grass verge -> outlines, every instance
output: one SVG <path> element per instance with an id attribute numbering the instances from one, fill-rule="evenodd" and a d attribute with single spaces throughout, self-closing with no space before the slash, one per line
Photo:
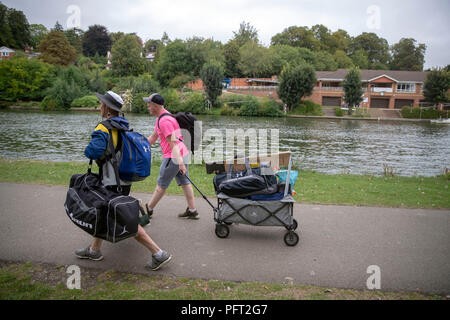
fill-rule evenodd
<path id="1" fill-rule="evenodd" d="M 297 202 L 305 203 L 392 207 L 450 209 L 449 176 L 425 177 L 380 177 L 344 174 L 331 175 L 310 171 L 300 171 L 295 187 L 296 193 L 294 197 Z M 0 181 L 7 182 L 58 185 L 67 186 L 72 175 L 76 173 L 87 172 L 87 162 L 61 162 L 22 160 L 12 160 L 0 159 Z M 213 184 L 213 175 L 207 175 L 205 167 L 200 165 L 191 165 L 190 170 L 190 177 L 205 195 L 215 196 Z M 138 192 L 154 192 L 160 163 L 152 162 L 152 176 L 141 182 L 134 183 L 132 190 Z M 182 194 L 182 189 L 173 182 L 166 193 L 170 194 Z"/>
<path id="2" fill-rule="evenodd" d="M 84 268 L 81 269 L 81 290 L 70 290 L 65 286 L 70 275 L 66 273 L 66 266 L 61 266 L 46 264 L 19 263 L 0 261 L 0 300 L 132 300 L 243 300 L 386 300 L 444 300 L 445 297 L 437 295 L 427 295 L 415 292 L 389 292 L 346 289 L 335 289 L 289 284 L 251 283 L 152 276 Z"/>

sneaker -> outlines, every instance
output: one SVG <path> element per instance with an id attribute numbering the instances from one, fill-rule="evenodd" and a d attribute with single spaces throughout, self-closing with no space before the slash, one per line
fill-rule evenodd
<path id="1" fill-rule="evenodd" d="M 75 251 L 75 254 L 78 258 L 83 259 L 89 259 L 95 261 L 99 261 L 103 259 L 103 256 L 100 250 L 91 252 L 90 247 L 83 249 L 79 249 Z"/>
<path id="2" fill-rule="evenodd" d="M 178 217 L 182 218 L 195 219 L 199 219 L 197 210 L 193 211 L 195 212 L 190 212 L 188 207 L 185 212 L 178 215 Z"/>
<path id="3" fill-rule="evenodd" d="M 172 255 L 170 255 L 165 251 L 163 251 L 162 255 L 160 258 L 156 258 L 155 255 L 152 255 L 152 259 L 151 261 L 147 263 L 146 267 L 152 269 L 150 270 L 155 271 L 157 270 L 170 261 L 172 257 Z"/>

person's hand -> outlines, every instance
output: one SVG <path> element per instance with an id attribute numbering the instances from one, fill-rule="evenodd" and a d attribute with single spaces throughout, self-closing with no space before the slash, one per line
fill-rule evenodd
<path id="1" fill-rule="evenodd" d="M 185 165 L 184 164 L 180 164 L 179 167 L 179 172 L 183 175 L 185 175 L 187 173 L 187 169 Z"/>

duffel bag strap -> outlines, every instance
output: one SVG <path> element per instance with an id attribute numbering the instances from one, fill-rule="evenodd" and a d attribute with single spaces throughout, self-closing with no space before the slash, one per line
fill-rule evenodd
<path id="1" fill-rule="evenodd" d="M 122 188 L 120 183 L 119 172 L 118 167 L 116 154 L 115 149 L 113 143 L 112 132 L 110 128 L 109 130 L 109 135 L 108 142 L 110 151 L 112 155 L 111 160 L 110 160 L 113 166 L 116 180 L 117 188 L 118 192 L 120 193 L 122 192 Z"/>

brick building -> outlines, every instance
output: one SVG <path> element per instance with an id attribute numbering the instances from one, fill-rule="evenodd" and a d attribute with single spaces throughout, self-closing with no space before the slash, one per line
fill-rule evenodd
<path id="1" fill-rule="evenodd" d="M 428 72 L 402 71 L 380 70 L 360 70 L 363 90 L 363 101 L 360 107 L 367 108 L 399 109 L 405 106 L 418 106 L 424 102 L 423 89 L 423 85 Z M 312 95 L 305 98 L 323 106 L 344 106 L 343 96 L 344 98 L 343 82 L 348 71 L 347 69 L 339 69 L 335 71 L 320 71 L 316 72 L 317 81 Z M 235 78 L 225 81 L 226 85 L 228 91 L 245 94 L 250 94 L 256 96 L 265 96 L 277 98 L 277 87 L 279 83 L 277 77 L 256 79 L 248 78 Z M 203 90 L 203 84 L 201 78 L 190 82 L 187 86 L 194 90 Z"/>
<path id="2" fill-rule="evenodd" d="M 15 50 L 8 48 L 4 46 L 0 48 L 0 60 L 9 59 L 15 54 Z"/>

